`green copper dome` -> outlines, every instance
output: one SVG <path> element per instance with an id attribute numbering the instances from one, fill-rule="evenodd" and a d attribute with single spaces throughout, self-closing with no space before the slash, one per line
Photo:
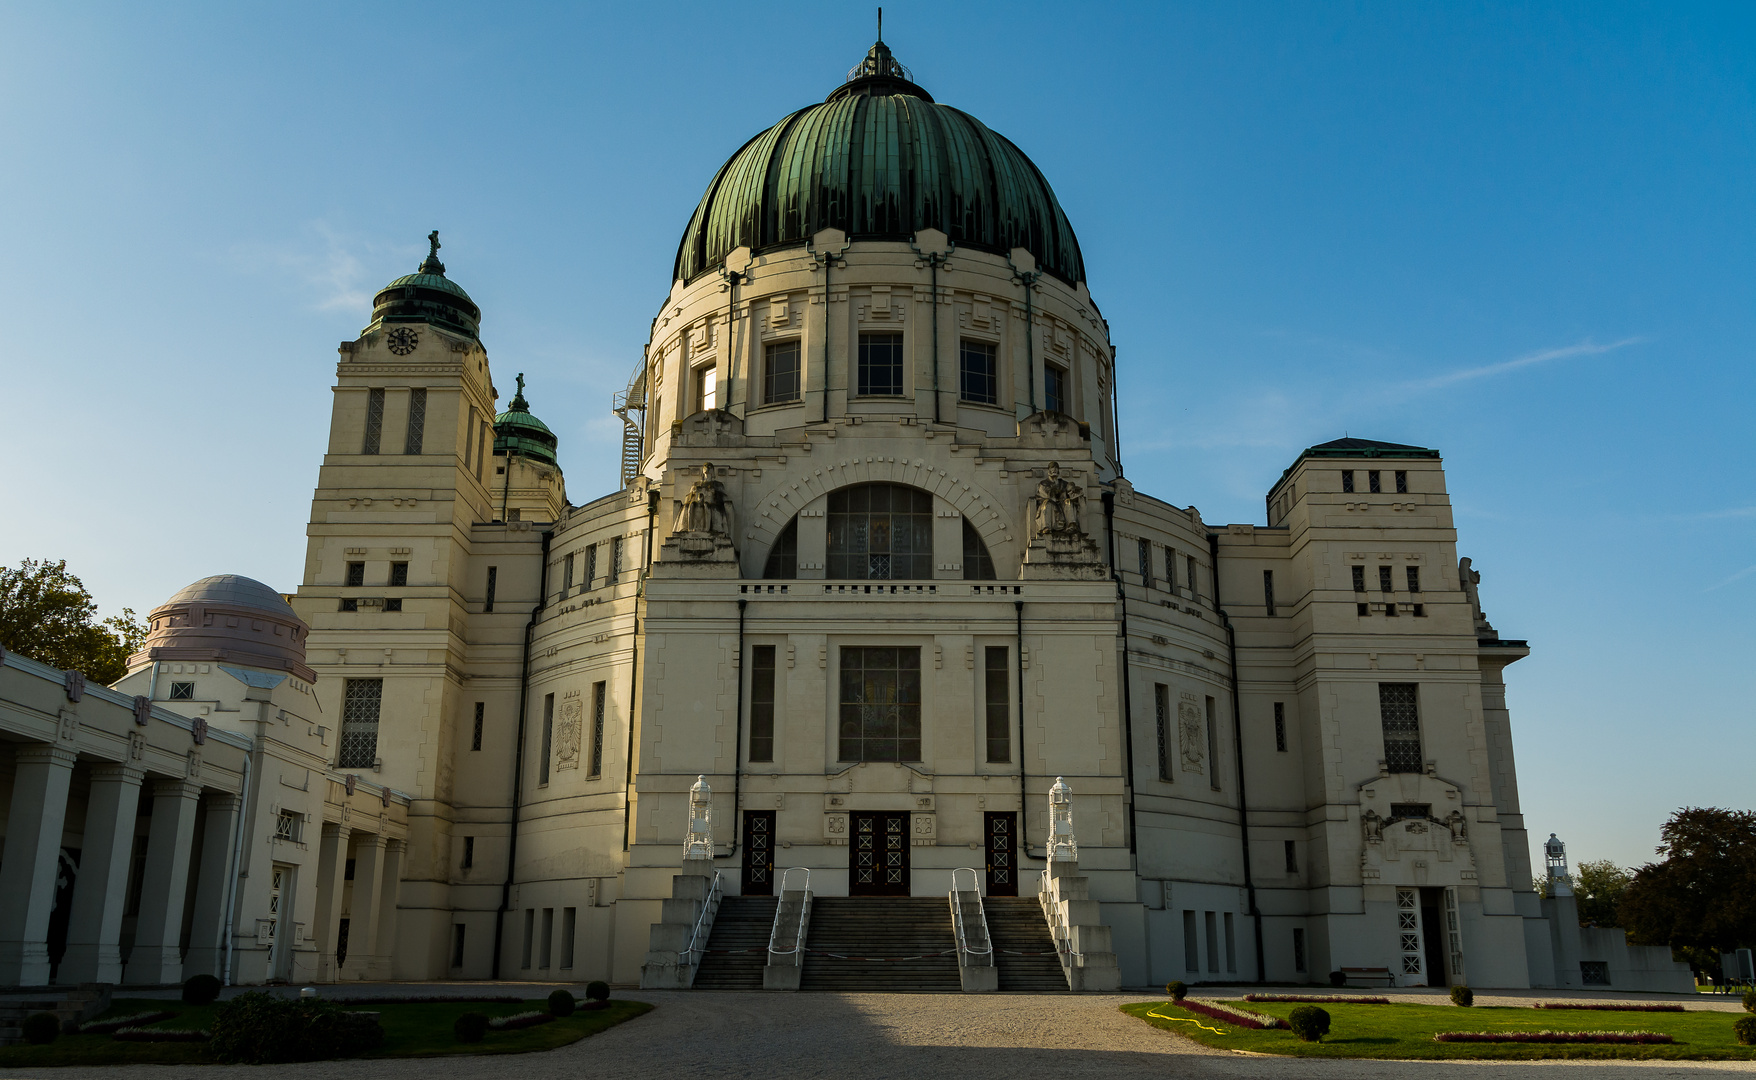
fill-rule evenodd
<path id="1" fill-rule="evenodd" d="M 444 276 L 445 268 L 436 256 L 440 246 L 436 230 L 429 235 L 431 251 L 415 273 L 395 279 L 378 292 L 374 300 L 373 320 L 364 332 L 370 332 L 388 324 L 424 322 L 478 340 L 480 309 L 461 287 Z"/>
<path id="2" fill-rule="evenodd" d="M 1085 280 L 1082 256 L 1073 230 L 1044 177 L 1016 146 L 961 110 L 935 103 L 880 41 L 824 103 L 799 110 L 751 140 L 719 170 L 690 221 L 675 261 L 674 278 L 687 281 L 718 265 L 738 246 L 761 250 L 801 245 L 822 228 L 840 228 L 852 239 L 908 240 L 920 229 L 941 229 L 959 246 L 1003 254 L 1018 246 L 1031 251 L 1041 268 L 1071 284 Z"/>
<path id="3" fill-rule="evenodd" d="M 524 376 L 520 372 L 516 379 L 518 390 L 507 411 L 499 414 L 494 421 L 495 439 L 493 445 L 493 452 L 527 457 L 553 465 L 558 465 L 556 452 L 559 440 L 545 424 L 529 412 L 529 405 L 523 394 Z"/>

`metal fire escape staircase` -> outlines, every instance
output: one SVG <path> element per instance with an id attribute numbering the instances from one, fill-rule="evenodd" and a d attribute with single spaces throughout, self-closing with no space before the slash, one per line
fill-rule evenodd
<path id="1" fill-rule="evenodd" d="M 635 370 L 626 388 L 616 392 L 613 397 L 613 411 L 625 423 L 620 465 L 620 482 L 622 490 L 629 488 L 640 474 L 644 453 L 644 429 L 647 411 L 647 371 L 644 357 L 641 365 Z"/>

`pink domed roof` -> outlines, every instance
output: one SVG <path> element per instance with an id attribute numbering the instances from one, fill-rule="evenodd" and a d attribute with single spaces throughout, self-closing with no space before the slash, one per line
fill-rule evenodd
<path id="1" fill-rule="evenodd" d="M 264 583 L 239 575 L 219 575 L 199 580 L 181 590 L 149 614 L 149 634 L 143 650 L 131 658 L 131 663 L 209 661 L 289 673 L 306 681 L 315 681 L 315 674 L 305 662 L 307 627 L 280 594 Z"/>

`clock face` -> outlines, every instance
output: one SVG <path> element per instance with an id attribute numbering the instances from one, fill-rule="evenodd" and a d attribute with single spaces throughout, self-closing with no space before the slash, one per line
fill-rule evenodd
<path id="1" fill-rule="evenodd" d="M 409 354 L 413 352 L 418 342 L 418 335 L 414 330 L 404 327 L 399 327 L 391 330 L 387 337 L 388 346 L 391 352 L 400 356 Z"/>

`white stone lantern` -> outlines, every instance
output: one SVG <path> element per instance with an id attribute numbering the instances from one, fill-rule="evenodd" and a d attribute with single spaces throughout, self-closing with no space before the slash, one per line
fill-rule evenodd
<path id="1" fill-rule="evenodd" d="M 1553 832 L 1549 838 L 1544 844 L 1545 858 L 1549 883 L 1548 896 L 1573 896 L 1564 842 L 1560 841 Z"/>
<path id="2" fill-rule="evenodd" d="M 1078 859 L 1072 816 L 1070 789 L 1062 777 L 1057 777 L 1049 793 L 1050 834 L 1047 845 L 1047 862 L 1056 862 L 1077 863 Z"/>
<path id="3" fill-rule="evenodd" d="M 712 860 L 715 853 L 710 821 L 712 792 L 703 775 L 698 775 L 697 781 L 690 790 L 690 809 L 689 826 L 684 845 L 684 860 L 699 859 Z"/>

